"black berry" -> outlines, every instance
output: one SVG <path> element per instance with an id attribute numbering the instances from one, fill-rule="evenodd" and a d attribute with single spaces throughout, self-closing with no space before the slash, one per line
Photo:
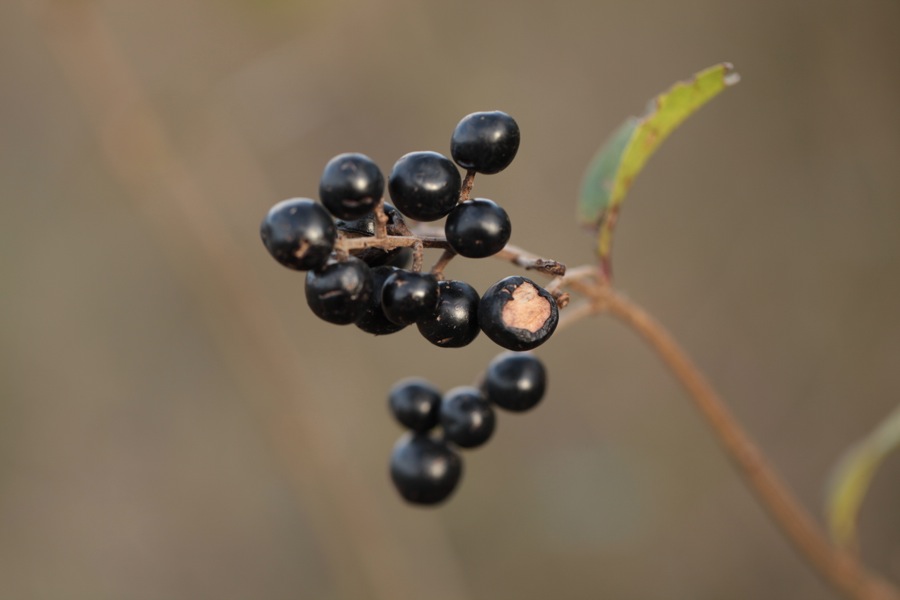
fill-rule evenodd
<path id="1" fill-rule="evenodd" d="M 399 159 L 394 166 L 389 176 L 388 185 L 391 199 L 397 208 L 406 216 L 421 221 L 434 221 L 447 215 L 457 203 L 461 185 L 461 177 L 454 163 L 440 154 L 426 151 L 409 153 Z"/>
<path id="2" fill-rule="evenodd" d="M 496 283 L 484 293 L 478 308 L 479 324 L 486 335 L 497 344 L 509 350 L 520 351 L 533 349 L 546 341 L 555 330 L 558 322 L 558 306 L 552 295 L 529 279 L 519 276 L 510 276 Z"/>
<path id="3" fill-rule="evenodd" d="M 412 378 L 399 381 L 389 392 L 389 406 L 393 415 L 400 424 L 409 429 L 418 432 L 425 432 L 436 426 L 439 421 L 439 411 L 442 397 L 440 391 L 426 380 L 418 378 Z"/>
<path id="4" fill-rule="evenodd" d="M 403 269 L 408 269 L 412 262 L 413 256 L 414 254 L 412 249 L 408 247 L 402 247 L 390 251 L 386 259 L 385 264 L 386 265 L 392 266 Z"/>
<path id="5" fill-rule="evenodd" d="M 321 201 L 331 214 L 341 219 L 353 219 L 361 217 L 371 212 L 382 197 L 384 189 L 384 178 L 378 166 L 366 155 L 355 153 L 345 153 L 332 158 L 327 164 L 320 179 L 319 194 Z"/>
<path id="6" fill-rule="evenodd" d="M 409 325 L 424 317 L 428 316 L 434 311 L 438 298 L 438 282 L 432 274 L 399 270 L 387 278 L 384 284 L 382 295 L 382 304 L 385 316 L 393 322 L 402 325 Z"/>
<path id="7" fill-rule="evenodd" d="M 470 448 L 480 446 L 490 438 L 495 428 L 495 416 L 491 405 L 480 391 L 473 387 L 459 387 L 451 390 L 443 397 L 440 406 L 440 422 L 445 434 L 446 439 L 461 447 Z"/>
<path id="8" fill-rule="evenodd" d="M 454 348 L 466 346 L 473 341 L 479 332 L 478 312 L 479 298 L 477 291 L 469 285 L 460 281 L 440 281 L 438 285 L 438 302 L 433 312 L 416 323 L 420 332 L 428 341 L 438 346 Z"/>
<path id="9" fill-rule="evenodd" d="M 358 328 L 368 333 L 376 335 L 385 335 L 395 333 L 406 326 L 394 323 L 387 318 L 382 307 L 382 293 L 385 280 L 399 269 L 395 267 L 384 265 L 371 268 L 373 288 L 372 293 L 361 314 L 355 323 Z"/>
<path id="10" fill-rule="evenodd" d="M 481 387 L 483 392 L 489 401 L 506 410 L 521 412 L 531 409 L 541 401 L 546 389 L 546 371 L 541 361 L 532 354 L 508 352 L 498 355 L 489 365 Z"/>
<path id="11" fill-rule="evenodd" d="M 351 257 L 342 262 L 331 261 L 319 270 L 307 272 L 305 292 L 307 302 L 314 314 L 326 321 L 341 325 L 353 323 L 360 317 L 370 299 L 373 289 L 372 275 L 368 266 L 361 260 Z"/>
<path id="12" fill-rule="evenodd" d="M 451 138 L 451 154 L 454 160 L 460 167 L 486 174 L 498 173 L 507 167 L 515 157 L 520 143 L 520 131 L 514 119 L 507 114 L 499 111 L 477 112 L 464 117 L 457 126 Z"/>
<path id="13" fill-rule="evenodd" d="M 357 251 L 354 255 L 373 267 L 388 264 L 403 267 L 408 264 L 411 257 L 411 250 L 407 248 L 399 248 L 388 250 L 371 247 Z M 375 217 L 373 212 L 357 219 L 349 220 L 336 220 L 335 225 L 342 236 L 350 238 L 365 237 L 371 237 L 375 235 Z M 390 204 L 386 203 L 383 206 L 385 214 L 388 220 L 386 229 L 389 235 L 405 235 L 409 233 L 402 216 L 398 210 Z"/>
<path id="14" fill-rule="evenodd" d="M 359 218 L 350 220 L 337 219 L 335 222 L 337 229 L 343 234 L 349 237 L 356 237 L 365 236 L 370 237 L 375 235 L 375 220 L 374 211 Z M 391 235 L 404 235 L 408 233 L 402 216 L 393 205 L 384 202 L 383 207 L 387 220 L 387 232 Z"/>
<path id="15" fill-rule="evenodd" d="M 491 200 L 479 198 L 456 205 L 450 213 L 445 224 L 446 239 L 454 251 L 461 256 L 472 258 L 481 258 L 491 256 L 503 249 L 511 236 L 511 224 L 508 215 L 504 209 Z"/>
<path id="16" fill-rule="evenodd" d="M 280 202 L 272 207 L 261 223 L 260 234 L 262 241 L 273 258 L 286 267 L 296 270 L 308 270 L 318 268 L 326 262 L 333 249 L 336 237 L 336 229 L 331 217 L 321 205 L 310 199 L 302 198 L 295 198 Z"/>
<path id="17" fill-rule="evenodd" d="M 400 438 L 395 445 L 390 458 L 390 472 L 393 483 L 403 498 L 410 503 L 426 505 L 441 503 L 454 491 L 462 475 L 463 466 L 461 457 L 444 442 L 434 440 L 423 434 L 409 432 Z"/>

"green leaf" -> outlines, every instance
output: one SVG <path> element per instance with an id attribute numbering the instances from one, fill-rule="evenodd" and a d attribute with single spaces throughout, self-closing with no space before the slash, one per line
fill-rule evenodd
<path id="1" fill-rule="evenodd" d="M 615 180 L 624 150 L 631 139 L 640 121 L 637 117 L 629 117 L 607 141 L 591 162 L 583 180 L 579 206 L 579 221 L 584 224 L 591 225 L 599 224 L 610 202 Z"/>
<path id="2" fill-rule="evenodd" d="M 613 232 L 620 207 L 635 178 L 649 158 L 674 129 L 699 108 L 729 86 L 739 82 L 739 76 L 728 63 L 721 63 L 698 73 L 690 80 L 677 83 L 652 101 L 646 114 L 640 118 L 630 117 L 603 146 L 591 162 L 583 180 L 578 207 L 579 222 L 598 228 L 598 252 L 608 274 Z"/>
<path id="3" fill-rule="evenodd" d="M 827 497 L 827 518 L 831 534 L 836 543 L 853 548 L 857 543 L 857 516 L 872 479 L 880 464 L 888 454 L 900 447 L 900 406 L 880 423 L 872 433 L 845 452 L 833 471 Z"/>

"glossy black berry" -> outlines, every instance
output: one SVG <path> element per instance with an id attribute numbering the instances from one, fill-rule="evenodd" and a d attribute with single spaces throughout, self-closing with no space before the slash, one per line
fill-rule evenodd
<path id="1" fill-rule="evenodd" d="M 509 217 L 505 210 L 493 201 L 481 198 L 477 198 L 457 205 L 450 213 L 445 224 L 446 239 L 454 251 L 461 256 L 472 258 L 481 258 L 491 256 L 503 249 L 511 236 L 511 225 Z"/>
<path id="2" fill-rule="evenodd" d="M 461 177 L 454 163 L 439 153 L 426 151 L 409 153 L 399 159 L 394 166 L 389 176 L 388 185 L 391 199 L 398 210 L 408 217 L 421 221 L 434 221 L 447 215 L 457 203 L 461 185 Z"/>
<path id="3" fill-rule="evenodd" d="M 420 332 L 428 341 L 438 346 L 452 348 L 463 347 L 472 342 L 479 333 L 478 311 L 479 299 L 477 291 L 469 285 L 460 281 L 439 281 L 438 286 L 438 302 L 433 312 L 416 323 Z"/>
<path id="4" fill-rule="evenodd" d="M 438 282 L 432 274 L 399 270 L 385 280 L 382 295 L 382 304 L 384 313 L 389 320 L 400 325 L 409 325 L 431 314 L 437 305 L 438 295 Z"/>
<path id="5" fill-rule="evenodd" d="M 464 169 L 471 169 L 484 174 L 498 173 L 507 167 L 515 157 L 520 143 L 520 130 L 514 119 L 507 114 L 499 111 L 477 112 L 464 117 L 457 126 L 451 138 L 451 154 L 455 162 Z"/>
<path id="6" fill-rule="evenodd" d="M 336 227 L 340 232 L 348 237 L 370 237 L 375 235 L 375 217 L 373 212 L 356 219 L 349 220 L 337 219 L 335 221 Z M 383 207 L 386 216 L 388 220 L 386 225 L 387 231 L 390 235 L 404 235 L 408 233 L 408 230 L 401 215 L 394 206 L 389 203 L 384 203 Z"/>
<path id="7" fill-rule="evenodd" d="M 389 392 L 389 406 L 393 415 L 400 424 L 409 429 L 418 432 L 425 432 L 436 426 L 439 421 L 439 411 L 442 397 L 440 392 L 435 386 L 423 379 L 417 378 L 410 378 L 399 381 Z"/>
<path id="8" fill-rule="evenodd" d="M 546 341 L 555 330 L 558 322 L 558 306 L 552 295 L 529 279 L 519 276 L 510 276 L 496 283 L 484 293 L 479 306 L 479 324 L 486 335 L 497 344 L 509 350 L 520 351 L 533 349 Z"/>
<path id="9" fill-rule="evenodd" d="M 398 248 L 390 251 L 388 257 L 386 258 L 385 265 L 392 266 L 403 269 L 408 269 L 411 265 L 414 253 L 412 249 L 408 247 L 404 247 L 402 248 Z"/>
<path id="10" fill-rule="evenodd" d="M 354 255 L 373 267 L 388 264 L 395 266 L 404 267 L 409 263 L 411 256 L 411 250 L 407 248 L 400 248 L 389 250 L 369 247 L 356 251 Z M 341 235 L 348 238 L 371 237 L 375 235 L 375 217 L 373 212 L 357 219 L 349 220 L 336 220 L 335 224 Z M 408 235 L 408 230 L 402 216 L 398 210 L 390 204 L 386 203 L 383 205 L 385 214 L 388 220 L 386 228 L 389 235 Z"/>
<path id="11" fill-rule="evenodd" d="M 491 405 L 480 391 L 473 387 L 459 387 L 451 390 L 443 397 L 440 406 L 440 423 L 445 434 L 446 439 L 461 447 L 472 448 L 484 444 L 491 436 L 495 427 L 495 415 Z"/>
<path id="12" fill-rule="evenodd" d="M 273 258 L 286 267 L 296 270 L 310 270 L 323 266 L 333 249 L 336 237 L 336 229 L 332 218 L 322 206 L 311 199 L 295 198 L 280 202 L 272 207 L 262 222 L 260 228 L 260 236 L 265 246 Z"/>
<path id="13" fill-rule="evenodd" d="M 382 307 L 382 295 L 384 283 L 389 276 L 398 271 L 396 267 L 385 265 L 371 268 L 373 288 L 372 293 L 361 314 L 355 323 L 358 328 L 368 333 L 376 335 L 385 335 L 395 333 L 406 326 L 394 323 L 387 318 Z"/>
<path id="14" fill-rule="evenodd" d="M 355 153 L 345 153 L 332 158 L 327 164 L 320 179 L 319 194 L 321 202 L 331 214 L 340 219 L 355 219 L 370 213 L 382 197 L 384 189 L 384 178 L 378 166 L 366 155 Z"/>
<path id="15" fill-rule="evenodd" d="M 425 434 L 410 432 L 400 438 L 395 445 L 390 458 L 390 472 L 393 483 L 403 498 L 410 503 L 425 505 L 437 504 L 447 499 L 456 487 L 462 475 L 463 465 L 461 457 L 444 442 L 433 440 Z"/>
<path id="16" fill-rule="evenodd" d="M 305 292 L 307 302 L 314 314 L 326 321 L 341 325 L 353 323 L 361 316 L 371 297 L 373 289 L 372 275 L 368 266 L 361 260 L 351 257 L 344 261 L 331 261 L 319 270 L 307 272 Z"/>
<path id="17" fill-rule="evenodd" d="M 494 404 L 507 410 L 521 412 L 529 410 L 540 402 L 545 392 L 547 379 L 545 368 L 541 361 L 531 353 L 502 353 L 494 358 L 489 365 L 481 387 L 487 399 Z"/>

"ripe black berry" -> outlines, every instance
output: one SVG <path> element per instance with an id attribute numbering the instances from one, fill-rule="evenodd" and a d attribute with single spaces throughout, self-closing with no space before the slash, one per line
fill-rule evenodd
<path id="1" fill-rule="evenodd" d="M 423 434 L 409 432 L 400 438 L 395 445 L 390 460 L 390 472 L 393 483 L 403 498 L 411 503 L 426 505 L 439 503 L 446 499 L 454 490 L 462 475 L 463 466 L 461 457 L 444 442 L 434 440 Z"/>
<path id="2" fill-rule="evenodd" d="M 385 335 L 394 333 L 403 329 L 406 325 L 399 325 L 387 319 L 382 306 L 382 295 L 384 283 L 387 278 L 398 270 L 396 267 L 385 265 L 371 268 L 373 284 L 372 293 L 361 314 L 355 323 L 358 328 L 368 333 L 376 335 Z"/>
<path id="3" fill-rule="evenodd" d="M 461 256 L 472 258 L 481 258 L 491 256 L 503 249 L 511 236 L 511 224 L 507 212 L 492 200 L 478 198 L 457 205 L 450 213 L 445 224 L 446 239 L 454 251 Z"/>
<path id="4" fill-rule="evenodd" d="M 352 323 L 360 317 L 371 297 L 373 285 L 372 277 L 369 267 L 361 260 L 351 257 L 342 262 L 331 261 L 319 270 L 307 272 L 305 292 L 307 302 L 314 314 L 326 321 L 340 325 Z"/>
<path id="5" fill-rule="evenodd" d="M 368 156 L 356 153 L 345 153 L 332 158 L 327 164 L 320 179 L 319 194 L 321 201 L 331 214 L 341 219 L 353 219 L 361 217 L 371 212 L 382 197 L 384 189 L 384 178 L 379 168 Z"/>
<path id="6" fill-rule="evenodd" d="M 440 405 L 440 422 L 445 434 L 446 439 L 461 447 L 470 448 L 480 446 L 490 438 L 495 428 L 495 416 L 491 405 L 479 390 L 473 387 L 459 387 L 451 390 L 445 395 Z"/>
<path id="7" fill-rule="evenodd" d="M 439 423 L 439 410 L 441 402 L 441 393 L 437 388 L 425 380 L 418 378 L 411 378 L 399 381 L 389 392 L 389 406 L 393 415 L 400 424 L 411 430 L 422 433 L 431 429 Z"/>
<path id="8" fill-rule="evenodd" d="M 386 257 L 385 265 L 392 266 L 403 269 L 407 269 L 411 265 L 414 253 L 412 249 L 408 247 L 402 247 L 389 251 L 387 258 Z"/>
<path id="9" fill-rule="evenodd" d="M 336 219 L 335 223 L 338 230 L 348 237 L 358 237 L 363 236 L 370 237 L 375 235 L 375 219 L 374 212 L 371 212 L 357 219 L 348 220 Z M 384 203 L 383 207 L 387 220 L 387 231 L 389 235 L 406 235 L 408 231 L 402 216 L 394 206 L 388 203 Z"/>
<path id="10" fill-rule="evenodd" d="M 385 316 L 393 322 L 402 325 L 409 325 L 424 317 L 428 316 L 434 311 L 438 298 L 438 284 L 434 276 L 428 273 L 424 273 L 399 270 L 385 280 L 382 295 L 382 304 Z"/>
<path id="11" fill-rule="evenodd" d="M 434 221 L 447 215 L 457 203 L 461 185 L 461 177 L 454 163 L 439 153 L 426 151 L 409 153 L 399 159 L 394 166 L 389 177 L 388 185 L 391 198 L 397 208 L 406 216 L 421 221 Z"/>
<path id="12" fill-rule="evenodd" d="M 280 202 L 272 207 L 261 223 L 260 234 L 262 241 L 273 258 L 286 267 L 296 270 L 308 270 L 318 268 L 325 263 L 333 249 L 336 237 L 336 229 L 331 217 L 321 205 L 310 199 L 302 198 L 295 198 Z"/>
<path id="13" fill-rule="evenodd" d="M 515 157 L 520 143 L 520 134 L 518 126 L 514 119 L 507 114 L 499 111 L 477 112 L 464 117 L 457 126 L 451 138 L 451 155 L 456 163 L 466 169 L 471 169 L 484 174 L 498 173 L 507 167 Z"/>
<path id="14" fill-rule="evenodd" d="M 353 255 L 362 260 L 372 267 L 387 264 L 403 267 L 408 264 L 411 257 L 411 251 L 407 248 L 399 248 L 388 250 L 372 247 L 359 250 Z M 364 237 L 371 237 L 375 235 L 375 217 L 373 212 L 357 219 L 347 221 L 338 219 L 334 222 L 338 230 L 345 237 L 351 238 Z M 386 203 L 383 206 L 387 220 L 387 234 L 392 235 L 408 235 L 408 230 L 402 216 L 398 210 L 390 204 Z"/>
<path id="15" fill-rule="evenodd" d="M 519 276 L 512 276 L 499 281 L 486 291 L 481 300 L 478 311 L 479 321 L 481 328 L 489 338 L 499 345 L 510 350 L 521 351 L 533 349 L 546 341 L 555 330 L 558 322 L 558 306 L 552 295 L 529 279 Z"/>
<path id="16" fill-rule="evenodd" d="M 416 323 L 420 332 L 428 341 L 438 346 L 454 348 L 466 346 L 476 338 L 479 332 L 478 314 L 479 298 L 477 291 L 466 283 L 459 281 L 439 281 L 438 286 L 438 302 L 433 312 Z"/>
<path id="17" fill-rule="evenodd" d="M 532 354 L 508 352 L 498 355 L 489 365 L 481 389 L 489 401 L 504 409 L 519 412 L 527 411 L 537 405 L 543 397 L 546 387 L 546 371 L 541 361 Z"/>

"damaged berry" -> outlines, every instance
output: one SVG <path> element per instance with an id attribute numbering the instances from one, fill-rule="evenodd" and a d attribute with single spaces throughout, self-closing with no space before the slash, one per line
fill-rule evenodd
<path id="1" fill-rule="evenodd" d="M 519 276 L 510 276 L 496 283 L 484 293 L 478 308 L 478 315 L 480 327 L 489 338 L 502 347 L 515 351 L 531 350 L 545 342 L 555 330 L 558 322 L 558 309 L 556 301 L 550 293 L 529 279 Z"/>

